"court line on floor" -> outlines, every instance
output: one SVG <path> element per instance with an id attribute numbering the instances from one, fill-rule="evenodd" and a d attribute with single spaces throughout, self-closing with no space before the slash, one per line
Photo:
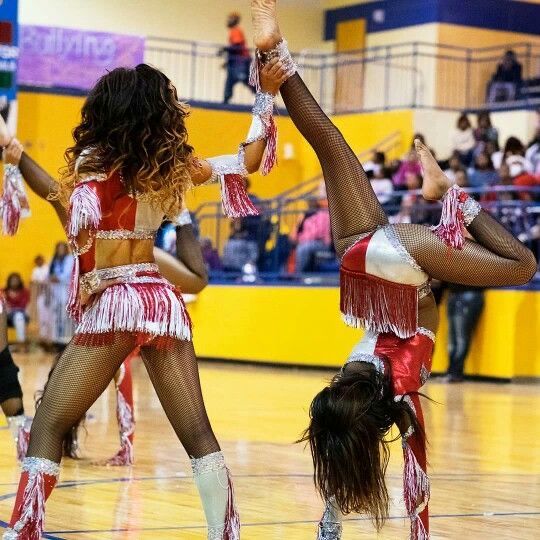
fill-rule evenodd
<path id="1" fill-rule="evenodd" d="M 183 526 L 168 527 L 128 528 L 102 529 L 75 530 L 71 531 L 66 530 L 52 531 L 48 534 L 83 534 L 117 532 L 141 532 L 191 530 L 202 530 L 206 529 L 206 525 L 187 525 Z M 499 517 L 531 517 L 540 516 L 540 512 L 490 512 L 488 513 L 450 514 L 438 514 L 430 515 L 430 519 L 465 518 L 471 518 L 480 517 L 484 518 Z M 242 523 L 243 528 L 248 527 L 252 528 L 285 525 L 315 525 L 320 521 L 316 520 L 292 520 L 290 521 L 267 522 L 251 523 Z M 356 518 L 345 519 L 344 522 L 358 522 L 371 521 L 371 518 L 367 516 L 360 516 Z M 391 516 L 387 519 L 394 521 L 401 520 L 408 521 L 408 515 L 401 515 L 399 516 Z"/>
<path id="2" fill-rule="evenodd" d="M 67 540 L 60 537 L 54 536 L 53 537 L 52 533 L 46 533 L 44 532 L 41 537 L 50 540 Z M 7 528 L 9 524 L 5 522 L 0 520 L 0 529 L 3 528 Z"/>

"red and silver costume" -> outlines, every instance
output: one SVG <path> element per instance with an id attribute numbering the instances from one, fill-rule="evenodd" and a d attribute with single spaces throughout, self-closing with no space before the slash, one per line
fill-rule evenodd
<path id="1" fill-rule="evenodd" d="M 124 332 L 134 337 L 136 346 L 151 346 L 155 349 L 167 348 L 178 340 L 192 340 L 191 322 L 179 290 L 161 275 L 156 264 L 152 262 L 103 267 L 103 262 L 109 255 L 107 240 L 145 241 L 153 239 L 163 219 L 163 213 L 127 190 L 119 173 L 104 173 L 80 176 L 71 196 L 67 234 L 76 260 L 71 287 L 68 310 L 78 324 L 73 341 L 76 345 L 84 347 L 102 347 L 113 343 L 116 335 Z M 275 162 L 276 129 L 273 120 L 273 97 L 269 94 L 257 93 L 252 123 L 246 143 L 240 145 L 239 154 L 208 159 L 212 169 L 211 182 L 220 182 L 224 212 L 233 218 L 257 213 L 245 190 L 243 179 L 247 172 L 244 160 L 245 144 L 264 139 L 269 140 L 262 170 L 267 173 Z M 238 540 L 240 524 L 234 504 L 232 482 L 221 451 L 192 459 L 194 479 L 200 492 L 209 527 L 208 538 L 212 540 Z M 23 460 L 23 472 L 9 529 L 3 536 L 4 540 L 39 538 L 43 528 L 45 502 L 57 481 L 59 473 L 59 464 L 44 458 L 28 457 Z M 133 407 L 119 396 L 118 417 L 123 438 L 120 459 L 126 462 L 132 461 Z M 90 297 L 90 302 L 83 306 L 80 301 L 81 291 Z M 104 280 L 116 280 L 103 290 L 99 287 Z"/>
<path id="2" fill-rule="evenodd" d="M 387 225 L 364 235 L 344 253 L 341 263 L 341 309 L 344 320 L 349 326 L 366 328 L 366 332 L 346 362 L 367 362 L 373 364 L 378 371 L 389 376 L 395 400 L 405 400 L 424 429 L 424 419 L 418 393 L 430 375 L 435 336 L 434 332 L 418 326 L 418 301 L 430 293 L 429 277 L 402 245 L 393 225 Z M 405 505 L 411 521 L 411 539 L 422 540 L 429 538 L 429 521 L 428 506 L 430 491 L 426 457 L 425 438 L 415 433 L 412 426 L 401 435 L 405 462 L 403 484 Z M 462 248 L 464 224 L 469 225 L 481 210 L 479 204 L 455 186 L 445 195 L 441 223 L 433 231 L 451 247 Z"/>

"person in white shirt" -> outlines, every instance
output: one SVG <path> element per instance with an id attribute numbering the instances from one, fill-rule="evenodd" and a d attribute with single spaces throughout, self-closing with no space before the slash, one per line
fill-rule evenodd
<path id="1" fill-rule="evenodd" d="M 471 163 L 476 142 L 471 124 L 467 115 L 463 113 L 458 119 L 456 129 L 454 132 L 452 139 L 453 149 L 459 154 L 462 164 L 466 167 L 470 166 Z"/>
<path id="2" fill-rule="evenodd" d="M 394 187 L 389 175 L 387 169 L 381 168 L 376 171 L 373 171 L 373 177 L 370 181 L 373 189 L 379 202 L 383 205 L 387 203 L 391 200 L 394 191 Z"/>
<path id="3" fill-rule="evenodd" d="M 39 337 L 42 342 L 48 343 L 51 338 L 50 313 L 48 306 L 47 294 L 49 289 L 48 285 L 49 279 L 49 267 L 45 262 L 43 255 L 37 255 L 34 260 L 35 265 L 32 271 L 31 278 L 31 291 L 32 303 L 35 303 L 37 314 L 37 319 L 39 327 Z"/>

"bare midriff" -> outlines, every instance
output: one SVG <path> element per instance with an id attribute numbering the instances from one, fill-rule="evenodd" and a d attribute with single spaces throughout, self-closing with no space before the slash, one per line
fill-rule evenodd
<path id="1" fill-rule="evenodd" d="M 154 248 L 154 239 L 134 240 L 127 239 L 121 240 L 95 239 L 95 263 L 96 269 L 108 268 L 133 264 L 146 263 L 154 263 L 154 258 L 153 252 Z"/>

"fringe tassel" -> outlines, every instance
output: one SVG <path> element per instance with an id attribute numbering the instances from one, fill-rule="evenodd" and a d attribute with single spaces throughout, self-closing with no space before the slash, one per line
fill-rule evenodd
<path id="1" fill-rule="evenodd" d="M 414 286 L 394 283 L 377 277 L 349 271 L 342 267 L 340 274 L 341 312 L 347 325 L 357 328 L 361 327 L 377 333 L 391 332 L 402 338 L 407 338 L 416 334 L 418 314 L 418 289 Z"/>
<path id="2" fill-rule="evenodd" d="M 74 240 L 82 229 L 97 229 L 101 220 L 101 211 L 99 198 L 95 192 L 87 183 L 81 183 L 75 187 L 70 199 L 70 206 L 67 235 Z"/>
<path id="3" fill-rule="evenodd" d="M 445 243 L 450 247 L 457 249 L 462 249 L 464 244 L 464 217 L 462 209 L 462 205 L 467 197 L 466 193 L 456 186 L 452 186 L 445 195 L 443 202 L 443 207 L 440 221 L 438 225 L 432 228 L 432 231 Z"/>
<path id="4" fill-rule="evenodd" d="M 74 263 L 71 276 L 70 283 L 68 301 L 66 309 L 71 318 L 78 323 L 80 322 L 82 314 L 82 307 L 80 301 L 79 286 L 80 268 L 79 257 L 74 257 Z"/>
<path id="5" fill-rule="evenodd" d="M 410 445 L 404 442 L 403 445 L 405 463 L 404 467 L 403 484 L 405 505 L 412 524 L 417 519 L 421 521 L 418 514 L 428 503 L 430 498 L 430 485 L 429 478 L 424 470 L 420 466 Z M 419 539 L 424 537 L 420 535 Z"/>
<path id="6" fill-rule="evenodd" d="M 417 515 L 411 518 L 411 540 L 429 540 L 430 538 L 429 533 L 425 529 L 424 525 L 419 515 Z"/>
<path id="7" fill-rule="evenodd" d="M 23 500 L 20 517 L 13 529 L 20 534 L 16 538 L 23 538 L 26 540 L 40 540 L 44 528 L 45 506 L 45 474 L 41 472 L 29 473 L 28 481 L 24 491 Z"/>
<path id="8" fill-rule="evenodd" d="M 184 340 L 191 340 L 191 321 L 179 292 L 165 284 L 126 283 L 114 285 L 105 289 L 91 306 L 83 313 L 81 321 L 77 329 L 77 343 L 97 345 L 93 338 L 102 335 L 107 336 L 114 332 L 123 331 L 145 334 L 149 337 L 161 336 Z M 88 335 L 89 342 L 85 341 Z"/>
<path id="9" fill-rule="evenodd" d="M 117 415 L 120 432 L 121 447 L 115 456 L 106 461 L 106 465 L 117 466 L 125 466 L 132 465 L 134 461 L 133 449 L 133 445 L 130 438 L 133 435 L 135 426 L 133 419 L 133 413 L 132 409 L 124 397 L 121 391 L 118 388 L 117 393 Z"/>
<path id="10" fill-rule="evenodd" d="M 273 168 L 277 163 L 277 127 L 275 123 L 274 118 L 271 116 L 266 127 L 266 146 L 263 163 L 262 174 L 265 175 L 269 174 Z"/>
<path id="11" fill-rule="evenodd" d="M 261 91 L 260 78 L 259 72 L 260 66 L 260 62 L 257 51 L 254 58 L 251 63 L 250 69 L 250 73 L 248 82 L 257 92 Z"/>
<path id="12" fill-rule="evenodd" d="M 21 217 L 25 217 L 30 216 L 28 199 L 25 191 L 21 173 L 17 167 L 7 163 L 4 167 L 3 195 L 0 198 L 0 215 L 2 218 L 2 226 L 3 234 L 13 236 L 17 233 Z"/>
<path id="13" fill-rule="evenodd" d="M 16 444 L 17 458 L 21 463 L 26 456 L 28 448 L 30 437 L 30 431 L 29 426 L 23 425 L 19 427 L 18 431 Z"/>
<path id="14" fill-rule="evenodd" d="M 227 468 L 228 484 L 228 497 L 224 527 L 223 540 L 240 540 L 240 520 L 239 515 L 235 506 L 234 495 L 234 490 L 231 476 L 229 471 Z"/>
<path id="15" fill-rule="evenodd" d="M 258 211 L 249 198 L 244 186 L 244 180 L 242 175 L 234 174 L 225 174 L 220 177 L 221 193 L 223 210 L 226 216 L 234 218 L 250 216 L 251 215 L 258 215 Z"/>

